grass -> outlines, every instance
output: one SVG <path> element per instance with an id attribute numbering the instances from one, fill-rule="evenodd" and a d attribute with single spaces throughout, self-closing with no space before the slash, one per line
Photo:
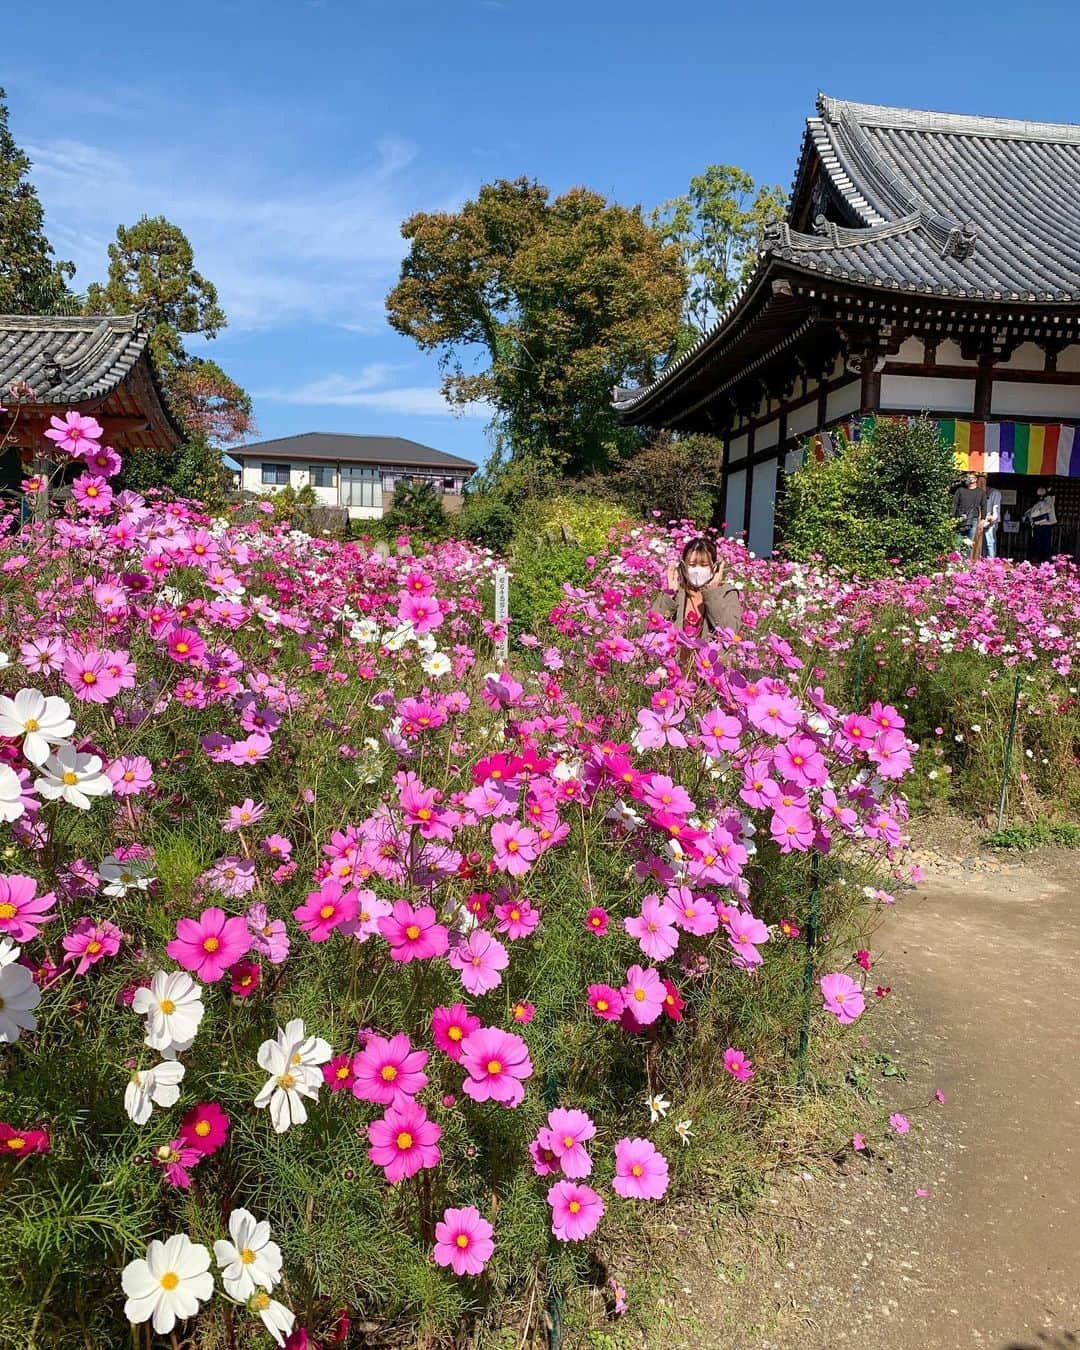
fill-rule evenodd
<path id="1" fill-rule="evenodd" d="M 1029 851 L 1044 847 L 1080 848 L 1080 826 L 1067 822 L 1040 819 L 1031 823 L 1024 823 L 1008 826 L 985 837 L 983 842 L 986 847 Z"/>

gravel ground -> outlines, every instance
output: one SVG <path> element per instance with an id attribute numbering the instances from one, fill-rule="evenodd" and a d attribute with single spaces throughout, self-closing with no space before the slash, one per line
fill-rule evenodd
<path id="1" fill-rule="evenodd" d="M 1080 856 L 1055 850 L 1023 858 L 988 853 L 956 854 L 948 841 L 935 840 L 916 851 L 928 877 L 918 891 L 903 896 L 878 933 L 875 978 L 892 986 L 890 1027 L 873 1038 L 907 1073 L 882 1081 L 888 1109 L 905 1113 L 913 1128 L 867 1157 L 846 1149 L 830 1166 L 784 1178 L 750 1222 L 752 1228 L 688 1255 L 686 1282 L 670 1310 L 665 1346 L 751 1350 L 812 1350 L 847 1345 L 894 1350 L 1061 1350 L 1080 1346 L 1080 970 Z"/>

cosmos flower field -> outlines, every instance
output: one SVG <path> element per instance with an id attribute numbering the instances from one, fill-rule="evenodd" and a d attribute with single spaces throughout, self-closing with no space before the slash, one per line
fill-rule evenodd
<path id="1" fill-rule="evenodd" d="M 869 692 L 856 708 L 835 705 L 826 678 L 885 610 L 897 617 L 891 641 L 919 645 L 923 664 L 970 647 L 997 669 L 1033 668 L 1066 687 L 1076 651 L 1077 589 L 1072 572 L 987 565 L 976 575 L 845 589 L 826 574 L 729 555 L 747 590 L 746 625 L 706 643 L 686 639 L 650 609 L 677 537 L 659 529 L 629 526 L 535 633 L 515 631 L 506 663 L 495 660 L 491 555 L 459 541 L 391 553 L 292 531 L 262 513 L 211 520 L 192 503 L 146 500 L 111 486 L 121 463 L 92 420 L 69 414 L 51 436 L 57 454 L 76 460 L 72 495 L 48 526 L 4 518 L 0 540 L 0 847 L 0 1260 L 0 1344 L 319 1347 L 392 1328 L 407 1343 L 446 1344 L 514 1320 L 528 1342 L 553 1291 L 598 1281 L 613 1317 L 627 1306 L 609 1251 L 669 1200 L 698 1188 L 718 1158 L 751 1169 L 754 1138 L 794 1088 L 800 1032 L 810 1033 L 809 1067 L 882 997 L 870 969 L 873 925 L 911 876 L 902 845 L 914 755 L 908 711 Z"/>

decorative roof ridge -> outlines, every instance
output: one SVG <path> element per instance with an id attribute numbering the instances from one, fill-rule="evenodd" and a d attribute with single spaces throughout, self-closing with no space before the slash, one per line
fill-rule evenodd
<path id="1" fill-rule="evenodd" d="M 1002 139 L 1080 144 L 1080 124 L 1047 122 L 967 114 L 957 114 L 862 103 L 838 99 L 819 93 L 817 105 L 822 118 L 827 121 L 837 121 L 846 110 L 862 125 L 936 133 L 986 137 Z"/>
<path id="2" fill-rule="evenodd" d="M 877 226 L 854 229 L 843 227 L 819 215 L 814 221 L 815 233 L 811 234 L 794 230 L 786 221 L 766 227 L 763 238 L 766 252 L 781 249 L 792 249 L 800 251 L 817 251 L 849 248 L 894 237 L 920 228 L 922 221 L 919 212 L 913 212 L 903 217 Z"/>
<path id="3" fill-rule="evenodd" d="M 48 315 L 0 314 L 0 329 L 11 331 L 68 332 L 95 331 L 103 325 L 115 331 L 130 331 L 133 335 L 138 333 L 142 326 L 142 315 L 139 311 L 128 314 Z"/>
<path id="4" fill-rule="evenodd" d="M 822 118 L 807 118 L 807 137 L 812 141 L 822 167 L 838 193 L 868 226 L 883 224 L 887 219 L 863 193 L 840 156 Z"/>

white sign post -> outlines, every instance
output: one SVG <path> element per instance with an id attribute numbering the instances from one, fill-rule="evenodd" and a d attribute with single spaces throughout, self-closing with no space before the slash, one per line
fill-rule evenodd
<path id="1" fill-rule="evenodd" d="M 494 578 L 495 604 L 494 616 L 496 624 L 503 628 L 503 635 L 496 640 L 496 657 L 501 663 L 508 659 L 508 638 L 505 630 L 509 617 L 509 574 L 505 567 L 496 567 Z"/>

